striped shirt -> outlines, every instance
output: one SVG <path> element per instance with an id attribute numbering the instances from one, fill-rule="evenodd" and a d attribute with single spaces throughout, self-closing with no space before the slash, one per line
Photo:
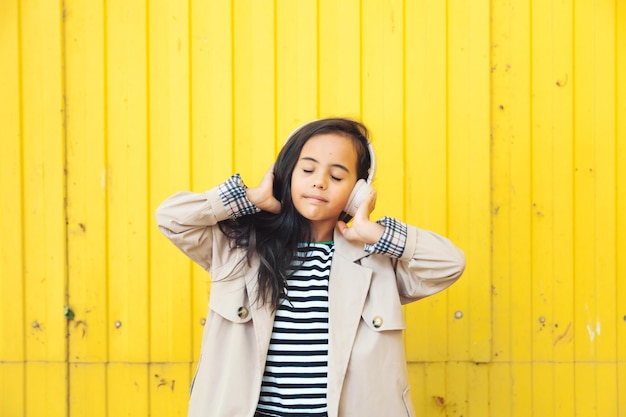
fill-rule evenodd
<path id="1" fill-rule="evenodd" d="M 285 298 L 277 309 L 263 377 L 257 413 L 266 416 L 315 416 L 319 417 L 327 415 L 326 393 L 327 389 L 328 351 L 328 288 L 330 269 L 334 247 L 333 243 L 311 243 L 298 249 L 296 260 L 297 268 L 287 282 Z"/>

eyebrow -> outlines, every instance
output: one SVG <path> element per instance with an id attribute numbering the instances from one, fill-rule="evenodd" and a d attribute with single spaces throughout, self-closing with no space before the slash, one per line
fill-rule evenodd
<path id="1" fill-rule="evenodd" d="M 331 164 L 332 167 L 335 167 L 343 170 L 347 172 L 348 173 L 350 173 L 350 170 L 345 166 L 341 164 Z M 313 162 L 319 164 L 319 161 L 314 158 L 310 157 L 303 157 L 299 160 L 304 160 Z"/>

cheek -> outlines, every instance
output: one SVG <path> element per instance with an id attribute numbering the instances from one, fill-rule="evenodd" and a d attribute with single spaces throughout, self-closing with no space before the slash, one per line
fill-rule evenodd
<path id="1" fill-rule="evenodd" d="M 354 188 L 354 184 L 348 184 L 341 188 L 341 189 L 339 193 L 338 192 L 338 197 L 347 202 Z"/>

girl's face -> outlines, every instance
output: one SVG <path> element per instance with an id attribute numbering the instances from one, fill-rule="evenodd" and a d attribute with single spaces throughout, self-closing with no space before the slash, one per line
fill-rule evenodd
<path id="1" fill-rule="evenodd" d="M 311 222 L 312 230 L 315 240 L 319 241 L 332 239 L 332 233 L 340 215 L 347 203 L 348 199 L 357 180 L 357 154 L 352 139 L 341 134 L 331 132 L 313 136 L 304 145 L 294 169 L 291 180 L 291 191 L 293 203 L 296 209 L 300 214 Z"/>

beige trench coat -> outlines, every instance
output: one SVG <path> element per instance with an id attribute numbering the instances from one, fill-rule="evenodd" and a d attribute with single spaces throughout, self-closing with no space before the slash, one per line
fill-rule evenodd
<path id="1" fill-rule="evenodd" d="M 415 417 L 410 397 L 403 339 L 405 324 L 401 305 L 433 294 L 447 287 L 460 277 L 465 265 L 464 254 L 448 240 L 436 234 L 409 225 L 405 251 L 400 259 L 365 253 L 362 244 L 349 242 L 335 229 L 335 248 L 329 282 L 329 341 L 327 405 L 329 417 Z M 257 260 L 247 265 L 244 250 L 230 250 L 228 240 L 215 225 L 228 217 L 216 188 L 200 194 L 183 192 L 170 197 L 157 209 L 157 220 L 160 230 L 182 251 L 211 274 L 212 278 L 208 317 L 205 324 L 200 361 L 192 384 L 189 417 L 253 417 L 258 400 L 265 361 L 273 326 L 273 315 L 270 309 L 251 302 L 256 290 Z"/>

